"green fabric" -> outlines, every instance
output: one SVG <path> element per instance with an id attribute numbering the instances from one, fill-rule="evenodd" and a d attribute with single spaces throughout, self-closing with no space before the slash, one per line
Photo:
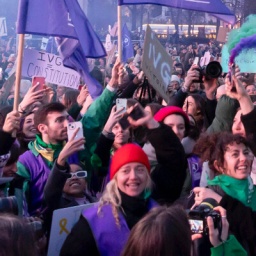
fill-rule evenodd
<path id="1" fill-rule="evenodd" d="M 232 126 L 235 115 L 239 106 L 238 101 L 228 97 L 229 96 L 223 95 L 218 101 L 215 113 L 215 117 L 211 125 L 208 127 L 207 132 L 208 134 L 221 132 L 226 131 L 231 131 Z"/>
<path id="2" fill-rule="evenodd" d="M 81 120 L 83 126 L 84 134 L 84 135 L 86 139 L 86 143 L 85 145 L 91 154 L 94 153 L 95 145 L 99 137 L 108 118 L 115 98 L 116 96 L 116 92 L 111 92 L 110 90 L 106 89 L 105 89 L 101 95 L 93 102 Z"/>
<path id="3" fill-rule="evenodd" d="M 211 250 L 211 256 L 219 256 L 223 255 L 228 256 L 246 256 L 247 254 L 247 253 L 240 244 L 235 237 L 236 236 L 230 235 L 228 239 L 223 243 L 216 247 L 212 247 Z"/>
<path id="4" fill-rule="evenodd" d="M 88 172 L 88 179 L 90 182 L 91 174 L 93 168 L 91 164 L 91 157 L 94 153 L 97 144 L 96 144 L 108 118 L 114 101 L 116 97 L 116 92 L 113 92 L 107 89 L 105 89 L 101 95 L 93 102 L 81 120 L 83 126 L 83 130 L 86 141 L 84 150 L 79 152 L 79 157 L 84 167 Z"/>
<path id="5" fill-rule="evenodd" d="M 66 142 L 64 142 L 56 144 L 48 144 L 43 141 L 40 136 L 41 135 L 36 135 L 36 139 L 34 142 L 34 148 L 38 155 L 40 153 L 44 159 L 45 162 L 47 163 L 48 167 L 52 168 L 53 166 L 54 160 L 57 159 Z"/>
<path id="6" fill-rule="evenodd" d="M 91 158 L 91 164 L 93 168 L 97 168 L 102 167 L 102 162 L 100 158 L 97 154 L 93 154 Z"/>
<path id="7" fill-rule="evenodd" d="M 37 145 L 41 146 L 43 148 L 51 149 L 55 151 L 56 150 L 60 152 L 61 151 L 63 147 L 63 143 L 53 144 L 48 144 L 43 141 L 41 137 L 42 136 L 37 134 L 36 136 L 36 140 L 35 140 Z"/>
<path id="8" fill-rule="evenodd" d="M 244 204 L 244 205 L 249 207 L 253 209 L 253 211 L 256 211 L 256 189 L 253 185 L 252 181 L 250 177 L 248 177 L 248 179 L 239 180 L 227 175 L 219 175 L 214 178 L 215 179 L 209 180 L 208 181 L 208 185 L 216 185 L 220 187 L 226 194 L 238 200 Z"/>

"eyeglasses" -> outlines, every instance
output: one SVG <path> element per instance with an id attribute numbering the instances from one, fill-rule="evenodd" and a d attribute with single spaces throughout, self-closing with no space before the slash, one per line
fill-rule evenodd
<path id="1" fill-rule="evenodd" d="M 77 178 L 86 178 L 87 176 L 87 171 L 77 171 L 79 172 L 70 173 L 71 177 L 67 178 L 70 179 L 74 177 Z"/>

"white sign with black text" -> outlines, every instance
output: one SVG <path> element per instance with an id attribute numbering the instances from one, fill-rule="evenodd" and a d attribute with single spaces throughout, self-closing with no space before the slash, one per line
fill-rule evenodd
<path id="1" fill-rule="evenodd" d="M 22 76 L 31 78 L 35 76 L 45 77 L 46 82 L 52 83 L 61 86 L 69 87 L 74 89 L 78 89 L 79 84 L 80 80 L 80 76 L 78 72 L 69 68 L 64 67 L 61 57 L 53 54 L 42 51 L 39 51 L 31 49 L 24 49 L 23 63 L 22 68 Z"/>

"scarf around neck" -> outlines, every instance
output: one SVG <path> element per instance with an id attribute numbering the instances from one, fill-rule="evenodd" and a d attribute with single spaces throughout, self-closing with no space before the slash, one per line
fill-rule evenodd
<path id="1" fill-rule="evenodd" d="M 47 161 L 51 163 L 53 162 L 55 158 L 57 158 L 64 145 L 64 143 L 52 144 L 48 144 L 44 142 L 40 136 L 41 135 L 36 135 L 36 139 L 34 143 L 35 148 Z"/>
<path id="2" fill-rule="evenodd" d="M 208 178 L 208 185 L 216 185 L 220 187 L 226 194 L 238 200 L 244 204 L 244 205 L 249 207 L 253 209 L 254 212 L 256 209 L 256 190 L 254 185 L 253 184 L 251 177 L 249 177 L 245 179 L 240 180 L 227 175 L 219 175 L 214 178 L 215 179 L 209 180 Z"/>

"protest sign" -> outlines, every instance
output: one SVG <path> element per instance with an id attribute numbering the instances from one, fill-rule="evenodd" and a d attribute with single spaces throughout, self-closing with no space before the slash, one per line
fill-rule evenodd
<path id="1" fill-rule="evenodd" d="M 6 18 L 4 17 L 0 17 L 0 36 L 7 36 L 7 31 Z"/>
<path id="2" fill-rule="evenodd" d="M 229 31 L 230 33 L 230 28 L 226 27 L 220 27 L 218 31 L 217 40 L 219 42 L 225 43 L 227 42 L 227 38 Z"/>
<path id="3" fill-rule="evenodd" d="M 167 55 L 165 48 L 162 46 L 154 32 L 151 29 L 149 25 L 147 27 L 146 35 L 144 45 L 144 50 L 142 62 L 142 69 L 147 77 L 149 82 L 165 101 L 169 101 L 169 96 L 167 90 L 169 84 L 171 80 L 172 58 L 168 53 Z"/>
<path id="4" fill-rule="evenodd" d="M 80 78 L 79 73 L 71 69 L 64 67 L 62 60 L 59 56 L 49 53 L 41 51 L 38 51 L 30 49 L 24 49 L 24 53 L 22 69 L 22 76 L 30 78 L 34 76 L 38 76 L 45 77 L 46 81 L 47 82 L 55 84 L 62 86 L 78 89 Z"/>
<path id="5" fill-rule="evenodd" d="M 256 73 L 256 48 L 250 48 L 252 49 L 243 50 L 235 59 L 235 64 L 239 66 L 241 72 L 252 73 Z M 226 45 L 224 45 L 222 49 L 222 54 L 221 63 L 223 70 L 223 72 L 228 72 L 228 66 L 230 54 L 229 55 L 228 49 Z"/>
<path id="6" fill-rule="evenodd" d="M 67 236 L 71 231 L 71 230 L 75 224 L 79 219 L 82 211 L 87 208 L 94 206 L 96 204 L 84 204 L 86 205 L 82 205 L 55 210 L 53 213 L 52 223 L 50 237 L 48 251 L 48 256 L 57 255 L 59 255 L 60 251 L 61 248 Z"/>

